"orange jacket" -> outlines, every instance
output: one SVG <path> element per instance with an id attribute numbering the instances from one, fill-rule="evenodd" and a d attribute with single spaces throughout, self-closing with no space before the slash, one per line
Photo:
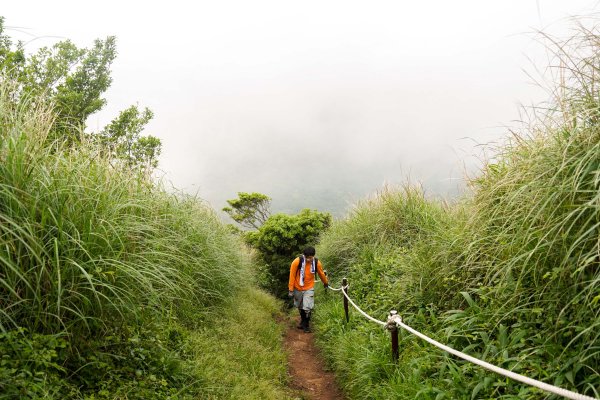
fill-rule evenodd
<path id="1" fill-rule="evenodd" d="M 300 263 L 300 257 L 297 257 L 291 264 L 289 277 L 288 290 L 293 291 L 294 289 L 302 291 L 308 290 L 314 288 L 315 274 L 311 273 L 310 262 L 305 265 L 304 285 L 300 287 L 300 273 L 299 269 Z M 327 276 L 323 273 L 323 267 L 320 261 L 317 261 L 316 271 L 324 284 L 328 284 Z"/>

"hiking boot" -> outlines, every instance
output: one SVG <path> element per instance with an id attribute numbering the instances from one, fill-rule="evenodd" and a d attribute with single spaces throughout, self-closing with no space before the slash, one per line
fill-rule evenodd
<path id="1" fill-rule="evenodd" d="M 303 328 L 304 333 L 311 333 L 310 327 L 309 325 L 310 317 L 306 317 L 305 322 L 305 324 Z"/>
<path id="2" fill-rule="evenodd" d="M 299 329 L 304 329 L 306 324 L 306 314 L 305 310 L 302 310 L 301 308 L 300 313 L 301 320 L 298 326 L 296 327 Z"/>

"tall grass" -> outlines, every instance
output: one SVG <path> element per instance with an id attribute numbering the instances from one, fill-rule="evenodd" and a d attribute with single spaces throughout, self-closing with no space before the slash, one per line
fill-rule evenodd
<path id="1" fill-rule="evenodd" d="M 284 327 L 276 321 L 276 317 L 283 318 L 280 302 L 265 292 L 250 288 L 243 288 L 234 301 L 229 302 L 222 315 L 218 319 L 212 318 L 214 324 L 213 329 L 198 331 L 190 335 L 189 350 L 194 356 L 189 365 L 199 371 L 199 379 L 209 382 L 203 389 L 201 398 L 212 399 L 233 399 L 280 400 L 297 398 L 287 387 L 288 380 L 286 353 L 282 351 Z"/>
<path id="2" fill-rule="evenodd" d="M 7 394 L 13 389 L 25 396 L 70 397 L 81 390 L 98 390 L 103 385 L 119 385 L 121 380 L 137 379 L 164 389 L 166 394 L 180 384 L 159 360 L 175 356 L 167 344 L 169 332 L 164 330 L 170 320 L 191 328 L 201 326 L 205 318 L 248 281 L 248 265 L 239 242 L 231 235 L 212 210 L 189 196 L 168 193 L 141 171 L 134 171 L 107 157 L 92 143 L 49 142 L 47 134 L 53 118 L 52 109 L 39 97 L 15 104 L 10 97 L 9 82 L 0 78 L 0 332 L 0 348 L 12 352 L 15 360 L 36 348 L 39 341 L 55 339 L 46 367 L 62 380 L 74 383 L 53 393 L 37 377 L 44 372 L 26 360 L 14 368 L 0 371 L 0 389 Z M 17 374 L 33 374 L 31 379 L 15 386 Z M 165 374 L 166 384 L 155 383 L 157 374 Z M 24 344 L 17 352 L 14 341 Z"/>
<path id="3" fill-rule="evenodd" d="M 389 309 L 400 309 L 405 322 L 453 347 L 519 373 L 592 396 L 599 396 L 600 370 L 600 140 L 598 80 L 600 69 L 600 39 L 591 31 L 580 26 L 582 34 L 563 42 L 554 41 L 556 84 L 552 103 L 536 111 L 539 117 L 528 129 L 514 135 L 472 182 L 472 194 L 450 206 L 425 198 L 417 189 L 406 188 L 393 192 L 385 191 L 376 198 L 358 205 L 345 220 L 339 221 L 322 239 L 319 253 L 335 276 L 349 275 L 352 292 L 360 304 L 382 320 Z M 353 399 L 377 392 L 376 398 L 553 398 L 538 390 L 505 379 L 454 359 L 406 334 L 401 336 L 401 363 L 390 368 L 387 354 L 373 357 L 373 345 L 384 346 L 384 334 L 366 322 L 355 321 L 340 331 L 341 320 L 327 319 L 339 306 L 331 301 L 317 317 L 323 346 L 336 349 L 329 356 Z M 360 375 L 353 371 L 367 364 L 370 372 Z"/>

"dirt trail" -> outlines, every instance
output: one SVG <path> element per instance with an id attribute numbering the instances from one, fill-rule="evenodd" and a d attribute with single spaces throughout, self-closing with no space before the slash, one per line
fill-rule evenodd
<path id="1" fill-rule="evenodd" d="M 305 333 L 301 330 L 296 328 L 299 323 L 299 316 L 296 318 L 287 318 L 282 322 L 286 325 L 286 330 L 284 344 L 289 354 L 288 367 L 289 373 L 291 377 L 291 385 L 292 389 L 301 391 L 304 396 L 303 398 L 314 400 L 344 400 L 341 390 L 337 386 L 333 373 L 329 372 L 324 369 L 324 364 L 314 343 L 312 333 Z"/>

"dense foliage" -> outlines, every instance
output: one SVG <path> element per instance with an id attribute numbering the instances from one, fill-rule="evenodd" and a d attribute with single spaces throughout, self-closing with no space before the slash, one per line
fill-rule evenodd
<path id="1" fill-rule="evenodd" d="M 252 193 L 238 192 L 238 199 L 233 199 L 227 200 L 228 206 L 221 209 L 224 211 L 236 222 L 246 228 L 253 229 L 257 229 L 270 217 L 270 204 L 271 198 L 266 195 L 259 193 Z"/>
<path id="2" fill-rule="evenodd" d="M 250 287 L 250 257 L 242 243 L 203 202 L 187 195 L 169 193 L 149 178 L 161 149 L 159 139 L 141 135 L 153 112 L 130 106 L 100 132 L 85 132 L 85 119 L 105 105 L 102 95 L 111 83 L 110 66 L 116 55 L 115 38 L 96 41 L 92 49 L 79 49 L 67 40 L 28 56 L 21 42 L 15 46 L 4 32 L 4 19 L 0 21 L 0 397 L 24 399 L 95 399 L 290 398 L 286 385 L 285 358 L 281 351 L 281 328 L 272 318 L 279 310 L 279 303 L 264 293 Z"/>
<path id="3" fill-rule="evenodd" d="M 279 355 L 280 333 L 271 318 L 279 307 L 262 293 L 248 289 L 250 261 L 241 242 L 219 219 L 213 211 L 189 196 L 168 193 L 150 180 L 145 172 L 115 161 L 99 143 L 80 141 L 76 147 L 67 139 L 47 141 L 55 115 L 43 100 L 13 102 L 14 89 L 6 79 L 0 85 L 0 398 L 49 399 L 80 398 L 94 399 L 227 398 L 236 391 L 231 382 L 244 381 L 264 398 L 285 398 L 285 360 Z M 215 347 L 224 356 L 223 346 L 236 353 L 245 352 L 243 363 L 235 366 L 215 363 L 198 353 L 197 346 Z M 255 335 L 256 340 L 248 345 L 232 347 L 227 337 L 217 333 L 222 323 L 230 327 L 248 319 L 243 335 Z M 266 375 L 264 381 L 245 376 L 253 371 Z M 240 317 L 237 308 L 251 307 L 253 312 Z M 253 393 L 238 394 L 237 398 L 253 398 Z M 229 374 L 229 382 L 220 382 L 222 374 Z"/>
<path id="4" fill-rule="evenodd" d="M 322 239 L 319 251 L 336 277 L 349 276 L 351 294 L 367 312 L 383 320 L 390 309 L 398 309 L 407 324 L 454 348 L 530 377 L 595 397 L 600 397 L 600 241 L 600 128 L 598 116 L 600 101 L 596 88 L 600 75 L 599 38 L 586 31 L 584 36 L 560 45 L 556 54 L 561 57 L 560 86 L 550 112 L 499 150 L 494 161 L 487 164 L 481 176 L 471 182 L 473 194 L 450 206 L 424 196 L 418 188 L 388 190 L 358 205 L 345 220 L 335 223 Z M 510 398 L 528 399 L 555 398 L 539 390 L 499 376 L 444 353 L 404 331 L 400 339 L 400 360 L 396 366 L 390 360 L 389 335 L 354 313 L 350 324 L 344 324 L 339 300 L 328 301 L 317 313 L 321 345 L 328 349 L 329 359 L 352 398 L 430 398 L 441 399 Z"/>
<path id="5" fill-rule="evenodd" d="M 288 290 L 287 285 L 289 274 L 290 265 L 293 259 L 298 256 L 306 245 L 316 245 L 319 235 L 326 231 L 330 225 L 332 219 L 329 213 L 322 213 L 315 210 L 305 209 L 296 215 L 280 214 L 271 215 L 258 230 L 247 232 L 245 236 L 246 240 L 257 252 L 257 257 L 261 266 L 260 271 L 262 275 L 260 279 L 262 285 L 272 293 L 282 298 L 286 297 Z"/>
<path id="6" fill-rule="evenodd" d="M 102 97 L 112 82 L 111 72 L 110 68 L 117 54 L 115 37 L 108 37 L 104 40 L 96 40 L 91 48 L 79 48 L 69 40 L 61 41 L 50 47 L 42 47 L 33 54 L 26 54 L 24 43 L 13 44 L 11 38 L 4 33 L 4 18 L 0 16 L 0 69 L 3 81 L 12 82 L 2 89 L 11 92 L 3 99 L 18 104 L 52 102 L 53 118 L 48 121 L 48 132 L 44 138 L 49 144 L 57 140 L 63 144 L 75 145 L 80 141 L 87 137 L 99 142 L 107 153 L 116 159 L 123 160 L 131 167 L 148 170 L 156 166 L 161 150 L 160 140 L 152 136 L 140 136 L 141 131 L 154 115 L 149 109 L 139 110 L 137 106 L 131 106 L 125 110 L 100 132 L 85 133 L 87 119 L 105 106 L 106 100 Z"/>

